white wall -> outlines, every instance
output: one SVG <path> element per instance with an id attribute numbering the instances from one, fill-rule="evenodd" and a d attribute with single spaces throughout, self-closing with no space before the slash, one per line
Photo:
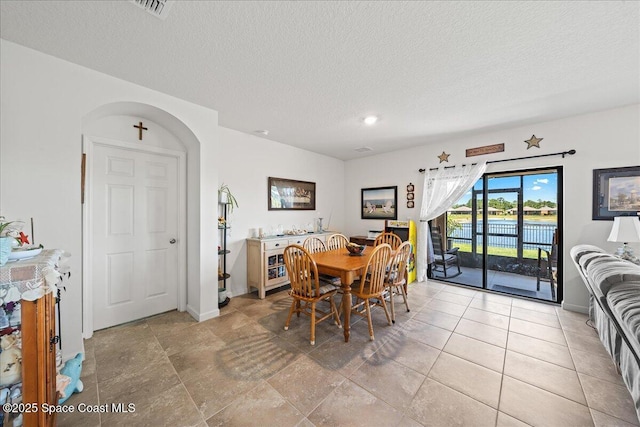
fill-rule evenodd
<path id="1" fill-rule="evenodd" d="M 189 299 L 187 303 L 202 318 L 218 316 L 216 267 L 209 261 L 216 258 L 217 236 L 216 232 L 218 161 L 217 112 L 161 93 L 102 74 L 6 41 L 0 40 L 0 110 L 0 213 L 10 219 L 34 219 L 37 241 L 46 247 L 64 249 L 72 254 L 71 262 L 72 276 L 63 300 L 62 325 L 65 358 L 82 350 L 81 334 L 82 330 L 82 223 L 80 197 L 80 166 L 83 117 L 104 105 L 126 101 L 150 105 L 169 113 L 186 125 L 201 143 L 198 154 L 200 182 L 195 183 L 200 198 L 189 200 L 189 234 L 194 250 L 190 246 Z"/>
<path id="2" fill-rule="evenodd" d="M 590 243 L 612 251 L 619 245 L 606 242 L 612 223 L 608 221 L 592 221 L 592 169 L 640 165 L 640 105 L 626 107 L 554 121 L 540 123 L 497 132 L 481 133 L 470 136 L 345 162 L 345 228 L 349 234 L 365 234 L 368 229 L 381 229 L 383 221 L 360 220 L 360 188 L 398 185 L 399 219 L 411 218 L 417 221 L 422 197 L 423 175 L 418 172 L 419 168 L 439 167 L 438 155 L 444 151 L 450 155 L 448 165 L 462 164 L 480 160 L 493 160 L 535 155 L 577 149 L 577 154 L 563 158 L 559 156 L 493 164 L 489 165 L 488 172 L 524 169 L 549 166 L 564 166 L 564 296 L 563 307 L 577 311 L 587 311 L 588 295 L 570 259 L 569 251 L 575 244 Z M 505 149 L 504 153 L 465 158 L 465 149 L 504 142 Z M 416 185 L 416 209 L 406 209 L 406 186 L 410 181 Z M 539 148 L 529 148 L 523 141 L 529 139 L 533 133 L 542 140 Z"/>
<path id="3" fill-rule="evenodd" d="M 228 287 L 234 296 L 247 293 L 246 284 L 246 238 L 251 237 L 253 232 L 260 227 L 266 232 L 272 227 L 282 225 L 285 230 L 295 227 L 304 227 L 320 215 L 324 218 L 324 226 L 331 216 L 330 229 L 340 231 L 344 230 L 344 165 L 343 161 L 219 126 L 220 138 L 220 157 L 217 165 L 219 170 L 218 181 L 227 184 L 238 200 L 239 207 L 234 209 L 230 217 L 232 227 L 228 236 L 228 247 L 231 251 L 227 258 L 227 270 L 231 275 Z M 316 211 L 269 211 L 267 203 L 267 181 L 269 176 L 283 178 L 316 182 Z"/>
<path id="4" fill-rule="evenodd" d="M 229 269 L 232 275 L 230 287 L 233 296 L 246 292 L 246 238 L 254 228 L 303 226 L 322 214 L 326 221 L 331 216 L 330 228 L 351 235 L 382 228 L 382 221 L 360 220 L 360 188 L 393 185 L 399 186 L 399 218 L 418 218 L 422 177 L 417 168 L 439 166 L 437 157 L 443 150 L 451 154 L 449 165 L 481 158 L 465 159 L 464 149 L 505 142 L 506 152 L 483 157 L 491 160 L 576 149 L 577 155 L 566 158 L 555 157 L 491 165 L 490 171 L 564 165 L 565 225 L 564 306 L 571 309 L 585 310 L 588 296 L 569 259 L 568 250 L 577 243 L 593 243 L 612 251 L 617 245 L 605 242 L 612 223 L 591 220 L 592 169 L 636 165 L 640 164 L 640 109 L 638 105 L 497 132 L 484 133 L 381 155 L 345 162 L 217 126 L 217 112 L 40 53 L 1 39 L 0 53 L 0 213 L 12 219 L 35 219 L 37 240 L 47 247 L 63 248 L 71 253 L 72 278 L 65 296 L 62 322 L 66 357 L 81 350 L 81 273 L 82 233 L 80 195 L 80 166 L 82 121 L 85 116 L 103 105 L 125 101 L 147 104 L 168 112 L 184 123 L 201 142 L 197 174 L 200 178 L 196 208 L 190 210 L 189 237 L 195 244 L 195 260 L 191 251 L 189 304 L 194 304 L 203 318 L 217 315 L 216 296 L 216 248 L 218 241 L 216 218 L 218 214 L 217 191 L 219 181 L 228 183 L 241 204 L 231 217 Z M 267 211 L 267 180 L 269 176 L 312 181 L 317 183 L 317 211 Z M 405 187 L 410 182 L 416 184 L 416 209 L 405 208 Z M 527 150 L 524 142 L 533 134 L 544 138 L 540 147 Z M 190 284 L 197 279 L 195 290 Z"/>

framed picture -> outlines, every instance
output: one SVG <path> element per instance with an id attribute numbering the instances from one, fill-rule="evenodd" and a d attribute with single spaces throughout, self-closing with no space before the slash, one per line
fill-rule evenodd
<path id="1" fill-rule="evenodd" d="M 617 216 L 635 216 L 640 215 L 640 166 L 605 169 L 597 169 L 593 170 L 593 207 L 592 220 L 612 220 Z"/>
<path id="2" fill-rule="evenodd" d="M 316 210 L 316 183 L 310 182 L 286 179 L 280 178 L 268 177 L 268 210 Z"/>
<path id="3" fill-rule="evenodd" d="M 361 219 L 397 219 L 397 186 L 389 187 L 365 188 L 361 190 Z"/>

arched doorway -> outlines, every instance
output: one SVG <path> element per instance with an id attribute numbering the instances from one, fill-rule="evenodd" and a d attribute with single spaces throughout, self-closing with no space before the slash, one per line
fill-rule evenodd
<path id="1" fill-rule="evenodd" d="M 153 314 L 154 310 L 176 309 L 183 311 L 187 306 L 188 280 L 186 270 L 189 241 L 187 237 L 188 216 L 187 199 L 196 195 L 199 189 L 196 179 L 191 179 L 192 185 L 187 186 L 187 153 L 199 151 L 199 141 L 183 122 L 165 111 L 149 105 L 131 102 L 121 102 L 101 106 L 83 118 L 83 152 L 85 156 L 85 195 L 83 207 L 83 337 L 90 337 L 94 330 Z M 118 309 L 130 307 L 128 317 L 115 317 L 110 324 L 96 318 L 96 302 L 102 302 Z M 171 301 L 146 310 L 144 299 L 159 300 L 163 294 L 170 294 Z M 117 247 L 109 247 L 114 242 L 97 241 L 96 232 L 121 238 Z M 98 170 L 110 177 L 117 181 L 105 182 L 96 180 L 95 174 Z M 161 185 L 161 177 L 166 171 L 175 191 Z M 142 214 L 135 211 L 141 203 L 153 207 Z M 168 274 L 159 274 L 167 263 L 173 265 Z M 144 234 L 147 246 L 135 240 Z M 144 287 L 143 300 L 134 297 Z M 133 184 L 134 179 L 146 179 L 146 183 Z M 143 309 L 136 309 L 135 304 L 142 305 Z M 91 188 L 96 183 L 101 188 Z M 100 204 L 94 198 L 97 194 Z M 101 285 L 97 280 L 104 280 Z"/>

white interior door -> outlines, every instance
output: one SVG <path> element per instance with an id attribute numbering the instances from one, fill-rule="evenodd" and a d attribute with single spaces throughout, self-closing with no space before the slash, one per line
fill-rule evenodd
<path id="1" fill-rule="evenodd" d="M 91 164 L 91 280 L 93 296 L 93 329 L 97 330 L 178 308 L 178 209 L 178 158 L 167 155 L 131 150 L 114 146 L 95 144 Z"/>

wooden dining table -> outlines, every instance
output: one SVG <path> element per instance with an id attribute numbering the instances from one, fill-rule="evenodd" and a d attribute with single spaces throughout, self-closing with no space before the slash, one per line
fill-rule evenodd
<path id="1" fill-rule="evenodd" d="M 349 342 L 350 330 L 350 319 L 352 299 L 351 296 L 351 286 L 356 279 L 363 274 L 370 257 L 373 252 L 373 248 L 368 248 L 362 256 L 352 256 L 345 247 L 337 249 L 310 254 L 316 263 L 319 274 L 325 274 L 333 276 L 340 277 L 341 283 L 341 287 L 344 293 L 343 297 L 344 325 L 343 324 L 345 342 Z"/>

